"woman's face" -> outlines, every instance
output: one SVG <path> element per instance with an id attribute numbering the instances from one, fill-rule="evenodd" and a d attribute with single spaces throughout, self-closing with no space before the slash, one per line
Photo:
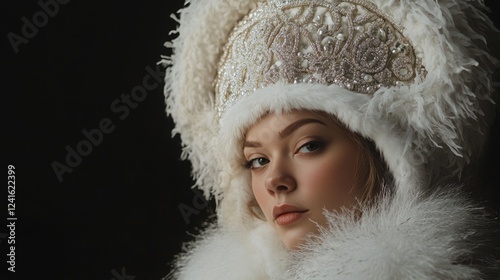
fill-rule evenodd
<path id="1" fill-rule="evenodd" d="M 361 190 L 355 186 L 356 160 L 358 151 L 355 145 L 343 129 L 336 124 L 332 119 L 317 113 L 309 111 L 295 111 L 278 115 L 272 114 L 267 115 L 249 129 L 245 137 L 244 152 L 248 167 L 251 173 L 251 182 L 253 193 L 268 222 L 274 227 L 287 248 L 292 249 L 296 248 L 308 234 L 318 233 L 318 225 L 323 226 L 327 225 L 324 209 L 331 211 L 354 205 L 357 197 L 361 197 Z"/>

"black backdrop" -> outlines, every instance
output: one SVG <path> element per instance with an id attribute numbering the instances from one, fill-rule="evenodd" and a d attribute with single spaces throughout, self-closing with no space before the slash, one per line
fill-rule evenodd
<path id="1" fill-rule="evenodd" d="M 3 217 L 0 228 L 0 274 L 20 279 L 38 275 L 44 279 L 132 279 L 159 279 L 169 273 L 168 264 L 183 242 L 191 238 L 188 234 L 212 209 L 203 207 L 189 187 L 192 183 L 188 163 L 179 160 L 181 151 L 178 138 L 171 138 L 172 121 L 166 117 L 162 80 L 158 81 L 157 66 L 161 54 L 169 54 L 163 43 L 173 36 L 168 33 L 177 24 L 169 16 L 183 5 L 182 1 L 42 1 L 3 1 L 2 32 L 3 93 L 5 110 L 4 147 L 3 165 L 6 175 L 8 164 L 14 165 L 16 172 L 16 273 L 7 272 L 7 222 Z M 2 192 L 2 218 L 7 210 L 7 185 Z M 52 14 L 41 15 L 42 7 L 39 3 L 58 3 L 47 8 Z M 188 225 L 178 207 L 187 211 L 200 211 L 190 215 Z M 60 179 L 54 170 L 53 162 L 59 162 Z M 84 154 L 79 159 L 71 150 Z M 86 134 L 91 136 L 95 143 L 88 141 Z M 132 97 L 128 104 L 124 96 Z"/>
<path id="2" fill-rule="evenodd" d="M 7 174 L 8 165 L 15 166 L 16 193 L 15 198 L 15 237 L 15 274 L 8 271 L 7 255 L 10 251 L 7 215 L 7 186 L 1 191 L 0 270 L 1 279 L 25 279 L 35 276 L 45 279 L 159 279 L 170 271 L 168 264 L 180 249 L 182 242 L 192 239 L 190 235 L 213 210 L 213 204 L 207 205 L 188 187 L 192 184 L 188 163 L 179 160 L 181 151 L 178 137 L 171 138 L 172 121 L 166 117 L 162 83 L 158 79 L 156 62 L 169 51 L 162 44 L 174 35 L 168 35 L 176 23 L 169 15 L 181 7 L 183 1 L 72 1 L 66 0 L 16 1 L 2 1 L 2 90 L 4 119 L 2 167 Z"/>

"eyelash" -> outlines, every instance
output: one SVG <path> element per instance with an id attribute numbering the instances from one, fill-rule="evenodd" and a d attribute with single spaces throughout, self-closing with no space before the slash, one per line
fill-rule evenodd
<path id="1" fill-rule="evenodd" d="M 302 150 L 304 147 L 311 145 L 315 145 L 317 147 L 308 153 L 312 153 L 317 151 L 323 148 L 324 147 L 324 143 L 320 141 L 316 140 L 312 140 L 314 141 L 310 141 L 299 147 L 298 151 Z"/>
<path id="2" fill-rule="evenodd" d="M 311 153 L 313 153 L 323 148 L 325 144 L 323 142 L 315 140 L 311 141 L 310 141 L 299 147 L 296 152 L 300 151 L 302 149 L 307 146 L 312 145 L 316 145 L 316 148 L 306 154 Z M 270 161 L 269 160 L 263 157 L 259 157 L 248 160 L 243 165 L 245 169 L 257 169 L 261 167 L 253 167 L 253 163 L 257 160 L 259 160 L 263 159 L 268 161 L 264 164 L 266 164 Z"/>
<path id="3" fill-rule="evenodd" d="M 268 160 L 266 158 L 262 157 L 256 157 L 258 158 L 254 158 L 247 161 L 244 165 L 245 168 L 248 169 L 257 169 L 261 167 L 253 167 L 253 163 L 257 160 L 262 159 Z"/>

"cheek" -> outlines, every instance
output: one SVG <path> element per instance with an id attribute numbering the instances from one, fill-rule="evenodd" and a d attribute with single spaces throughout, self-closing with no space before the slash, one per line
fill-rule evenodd
<path id="1" fill-rule="evenodd" d="M 324 202 L 320 204 L 325 206 L 330 205 L 337 205 L 347 201 L 351 196 L 355 196 L 355 192 L 353 192 L 355 178 L 356 166 L 354 158 L 352 154 L 347 152 L 341 153 L 334 153 L 329 156 L 322 157 L 321 160 L 309 163 L 306 168 L 302 168 L 302 185 L 306 187 L 310 196 L 314 197 L 317 203 Z M 337 207 L 328 207 L 332 209 Z"/>
<path id="2" fill-rule="evenodd" d="M 268 190 L 264 187 L 263 180 L 262 182 L 257 179 L 252 178 L 252 192 L 257 202 L 257 203 L 264 213 L 266 217 L 267 218 L 268 218 L 269 208 L 274 206 L 269 206 L 270 204 L 270 196 L 267 191 Z"/>
<path id="3" fill-rule="evenodd" d="M 264 188 L 259 186 L 258 182 L 255 182 L 255 180 L 252 180 L 252 192 L 258 203 L 260 205 L 264 198 L 263 190 L 262 189 Z"/>

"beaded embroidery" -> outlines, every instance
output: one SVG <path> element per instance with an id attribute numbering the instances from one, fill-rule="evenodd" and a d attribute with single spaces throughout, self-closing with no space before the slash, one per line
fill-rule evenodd
<path id="1" fill-rule="evenodd" d="M 280 1 L 275 0 L 259 4 L 255 9 L 239 22 L 230 35 L 221 58 L 215 83 L 216 107 L 220 118 L 224 111 L 243 95 L 250 94 L 256 90 L 279 82 L 286 83 L 305 83 L 334 84 L 359 93 L 372 94 L 380 88 L 396 86 L 412 82 L 417 75 L 425 76 L 425 72 L 410 43 L 402 34 L 402 29 L 398 29 L 392 20 L 386 16 L 371 3 L 363 0 L 332 1 L 320 1 L 302 0 Z"/>

